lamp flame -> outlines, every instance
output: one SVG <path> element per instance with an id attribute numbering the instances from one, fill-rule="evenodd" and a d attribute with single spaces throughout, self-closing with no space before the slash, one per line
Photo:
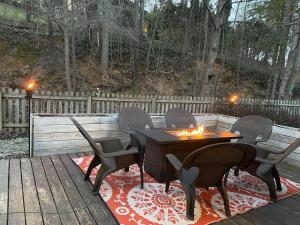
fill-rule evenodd
<path id="1" fill-rule="evenodd" d="M 237 95 L 232 95 L 234 96 L 230 97 L 230 102 L 234 103 L 235 102 L 237 101 L 238 97 Z"/>
<path id="2" fill-rule="evenodd" d="M 36 81 L 34 80 L 30 80 L 26 82 L 26 90 L 27 90 L 31 91 L 35 89 L 36 83 Z"/>
<path id="3" fill-rule="evenodd" d="M 192 130 L 181 130 L 176 133 L 177 136 L 192 136 L 199 135 L 203 134 L 204 130 L 204 126 L 202 125 L 200 126 L 196 129 Z"/>

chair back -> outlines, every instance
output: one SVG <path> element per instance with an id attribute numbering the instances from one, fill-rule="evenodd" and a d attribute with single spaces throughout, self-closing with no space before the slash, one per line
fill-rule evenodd
<path id="1" fill-rule="evenodd" d="M 165 120 L 167 128 L 190 128 L 192 124 L 193 128 L 197 128 L 197 123 L 193 115 L 188 111 L 184 109 L 180 108 L 172 108 L 174 109 L 170 109 L 166 114 Z"/>
<path id="2" fill-rule="evenodd" d="M 274 163 L 275 164 L 279 163 L 300 146 L 300 137 L 296 139 L 295 138 L 294 142 L 291 143 L 283 152 L 284 153 L 278 154 L 275 155 L 276 159 Z"/>
<path id="3" fill-rule="evenodd" d="M 271 120 L 261 116 L 255 115 L 249 115 L 240 118 L 236 121 L 230 131 L 233 133 L 237 131 L 238 131 L 243 138 L 238 140 L 238 142 L 248 144 L 256 144 L 256 141 L 258 137 L 263 138 L 261 139 L 266 140 L 270 138 L 272 131 L 273 122 Z"/>
<path id="4" fill-rule="evenodd" d="M 140 109 L 132 107 L 128 107 L 121 110 L 118 115 L 118 120 L 119 128 L 121 129 L 125 129 L 129 128 L 134 129 L 132 128 L 139 129 L 146 129 L 144 128 L 148 125 L 151 129 L 154 128 L 152 120 L 150 116 L 144 111 Z"/>
<path id="5" fill-rule="evenodd" d="M 68 118 L 72 121 L 79 131 L 88 142 L 93 150 L 95 154 L 96 155 L 100 156 L 103 155 L 103 150 L 98 146 L 97 145 L 93 140 L 89 134 L 87 132 L 78 122 L 78 121 L 71 117 Z"/>
<path id="6" fill-rule="evenodd" d="M 184 160 L 182 168 L 182 175 L 184 175 L 190 168 L 195 167 L 199 169 L 199 174 L 196 180 L 196 186 L 205 187 L 209 187 L 216 186 L 220 182 L 221 182 L 224 175 L 229 169 L 235 166 L 239 166 L 241 169 L 246 168 L 254 161 L 256 154 L 255 148 L 249 145 L 240 143 L 220 143 L 206 146 L 197 150 L 192 153 Z"/>

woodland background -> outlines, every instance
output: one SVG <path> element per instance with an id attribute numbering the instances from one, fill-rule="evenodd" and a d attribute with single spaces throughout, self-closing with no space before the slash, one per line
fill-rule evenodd
<path id="1" fill-rule="evenodd" d="M 300 75 L 300 4 L 299 0 L 159 0 L 0 0 L 0 87 L 20 88 L 26 79 L 37 79 L 41 90 L 86 91 L 121 93 L 206 96 L 225 96 L 236 91 L 246 97 L 273 99 L 295 99 L 300 97 L 300 86 L 298 82 Z"/>

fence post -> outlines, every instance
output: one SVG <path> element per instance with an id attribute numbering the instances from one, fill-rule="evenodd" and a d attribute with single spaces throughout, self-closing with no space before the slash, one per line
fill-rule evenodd
<path id="1" fill-rule="evenodd" d="M 1 133 L 3 128 L 2 119 L 2 93 L 0 89 L 0 133 Z"/>
<path id="2" fill-rule="evenodd" d="M 151 107 L 151 113 L 156 113 L 156 98 L 154 98 L 156 97 L 152 98 Z"/>
<path id="3" fill-rule="evenodd" d="M 91 113 L 92 107 L 92 97 L 90 94 L 87 99 L 87 113 Z"/>
<path id="4" fill-rule="evenodd" d="M 211 97 L 210 102 L 210 113 L 214 113 L 215 99 L 215 97 Z"/>

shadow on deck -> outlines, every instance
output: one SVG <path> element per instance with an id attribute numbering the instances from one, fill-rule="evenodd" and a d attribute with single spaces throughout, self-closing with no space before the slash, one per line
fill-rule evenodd
<path id="1" fill-rule="evenodd" d="M 73 225 L 80 224 L 94 224 L 103 225 L 118 224 L 101 198 L 102 197 L 92 195 L 90 182 L 84 181 L 82 171 L 72 162 L 71 157 L 76 157 L 76 155 L 60 155 L 58 156 L 36 157 L 31 159 L 27 158 L 4 160 L 0 160 L 0 224 L 19 225 L 29 225 L 50 224 L 48 225 L 67 224 Z M 250 225 L 295 225 L 300 224 L 300 195 L 298 194 L 280 201 L 248 212 L 217 223 L 215 224 Z M 278 168 L 281 175 L 286 177 L 296 182 L 300 182 L 300 168 L 283 163 Z"/>

